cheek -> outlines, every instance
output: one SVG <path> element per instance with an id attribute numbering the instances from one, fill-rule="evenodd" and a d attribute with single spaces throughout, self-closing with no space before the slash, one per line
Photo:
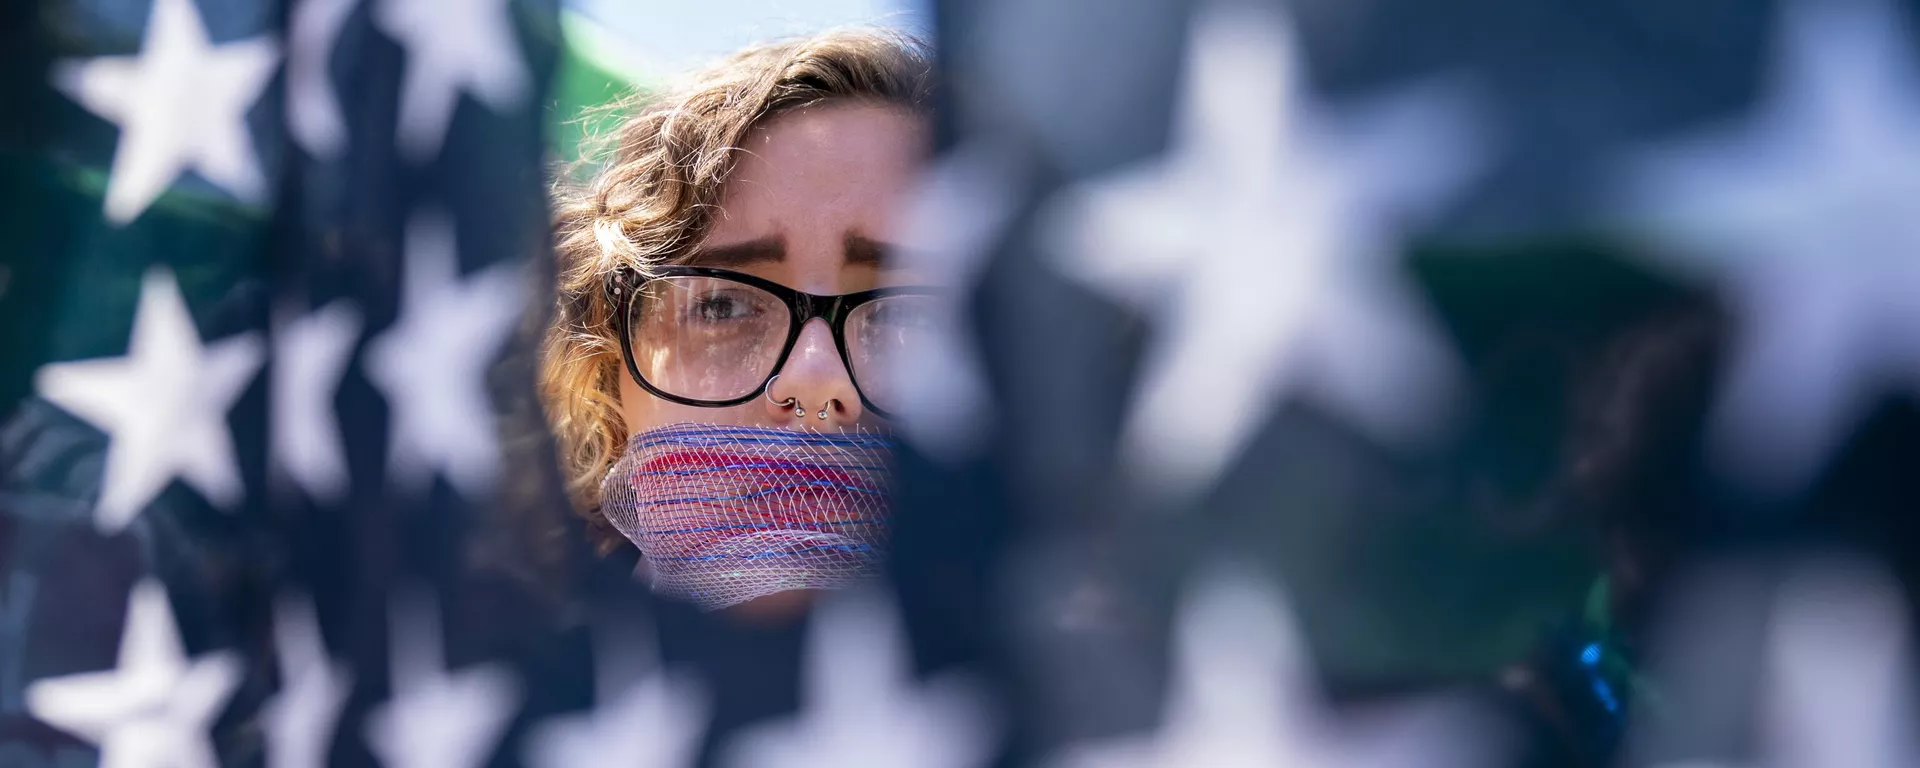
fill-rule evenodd
<path id="1" fill-rule="evenodd" d="M 682 405 L 661 399 L 644 390 L 629 377 L 624 377 L 620 386 L 621 412 L 629 438 L 636 433 L 671 424 L 682 423 L 698 423 L 749 426 L 763 424 L 765 407 L 757 400 L 740 405 L 722 408 L 712 408 Z"/>

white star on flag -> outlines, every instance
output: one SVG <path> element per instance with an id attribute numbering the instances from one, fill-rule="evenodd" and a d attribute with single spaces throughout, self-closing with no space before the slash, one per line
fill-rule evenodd
<path id="1" fill-rule="evenodd" d="M 1918 764 L 1920 744 L 1910 727 L 1917 710 L 1912 633 L 1906 618 L 1908 607 L 1896 584 L 1877 568 L 1858 562 L 1818 560 L 1798 564 L 1784 581 L 1759 573 L 1721 573 L 1703 583 L 1676 614 L 1682 623 L 1669 641 L 1666 684 L 1689 683 L 1706 689 L 1679 692 L 1693 708 L 1663 724 L 1672 734 L 1649 728 L 1634 747 L 1643 752 L 1676 747 L 1661 743 L 1662 736 L 1688 741 L 1746 714 L 1758 721 L 1742 732 L 1757 740 L 1752 750 L 1762 758 L 1752 764 L 1788 768 L 1898 768 Z M 1718 621 L 1730 602 L 1757 600 L 1768 611 L 1758 684 L 1748 684 L 1753 668 L 1730 668 L 1700 659 L 1703 654 L 1727 655 L 1727 649 L 1743 647 L 1752 628 L 1742 623 Z M 1634 764 L 1656 764 L 1662 768 L 1725 766 L 1733 764 L 1708 758 L 1654 763 L 1641 754 Z M 1778 593 L 1765 598 L 1763 590 L 1778 584 Z M 1691 660 L 1689 669 L 1670 669 Z M 1690 612 L 1685 606 L 1710 603 Z"/>
<path id="2" fill-rule="evenodd" d="M 35 386 L 39 396 L 106 432 L 109 440 L 95 515 L 97 529 L 109 534 L 123 530 L 177 476 L 218 507 L 230 507 L 243 493 L 226 414 L 254 377 L 263 355 L 259 333 L 248 332 L 203 346 L 171 270 L 157 266 L 144 273 L 126 356 L 46 364 L 35 373 Z"/>
<path id="3" fill-rule="evenodd" d="M 1808 572 L 1788 584 L 1778 606 L 1767 657 L 1767 714 L 1781 719 L 1759 730 L 1775 765 L 1842 768 L 1892 768 L 1915 765 L 1914 709 L 1912 638 L 1906 622 L 1907 605 L 1893 586 L 1877 573 Z"/>
<path id="4" fill-rule="evenodd" d="M 1460 702 L 1436 698 L 1386 707 L 1345 723 L 1323 710 L 1307 654 L 1282 597 L 1246 569 L 1221 566 L 1201 580 L 1184 605 L 1176 627 L 1171 688 L 1159 733 L 1069 747 L 1054 764 L 1056 768 L 1267 768 L 1273 766 L 1364 768 L 1474 768 L 1501 764 L 1489 746 L 1496 737 L 1488 721 Z"/>
<path id="5" fill-rule="evenodd" d="M 403 155 L 416 162 L 426 162 L 438 154 L 464 89 L 494 111 L 503 113 L 516 108 L 529 97 L 532 78 L 526 68 L 507 0 L 379 0 L 374 9 L 374 21 L 389 35 L 406 48 L 408 55 L 404 76 L 396 138 Z"/>
<path id="6" fill-rule="evenodd" d="M 159 582 L 146 578 L 131 590 L 115 669 L 42 679 L 31 683 L 26 690 L 27 709 L 33 717 L 99 746 L 101 765 L 119 768 L 212 768 L 219 764 L 206 732 L 241 679 L 241 658 L 231 651 L 213 652 L 189 659 L 185 655 L 166 591 Z"/>
<path id="7" fill-rule="evenodd" d="M 345 664 L 333 660 L 327 652 L 312 603 L 306 597 L 282 596 L 275 604 L 274 633 L 282 690 L 262 708 L 262 723 L 267 745 L 267 768 L 321 768 L 327 765 L 328 748 L 342 707 L 351 691 L 351 676 Z"/>
<path id="8" fill-rule="evenodd" d="M 53 72 L 53 84 L 91 112 L 121 127 L 104 203 L 105 218 L 118 225 L 133 221 L 188 168 L 243 201 L 257 205 L 267 198 L 267 181 L 257 161 L 245 115 L 271 78 L 280 55 L 276 42 L 265 36 L 217 45 L 211 44 L 193 0 L 154 0 L 139 56 L 107 56 L 58 62 Z"/>
<path id="9" fill-rule="evenodd" d="M 902 244 L 895 252 L 903 267 L 929 284 L 951 286 L 963 293 L 976 285 L 990 258 L 990 249 L 1015 212 L 1018 172 L 1014 157 L 997 147 L 972 143 L 955 148 L 921 178 L 904 223 L 893 241 Z M 930 333 L 892 364 L 898 391 L 907 400 L 896 416 L 902 435 L 936 458 L 954 463 L 983 449 L 992 401 L 975 345 L 966 332 L 961 302 L 952 302 L 933 324 Z"/>
<path id="10" fill-rule="evenodd" d="M 520 694 L 517 678 L 503 665 L 491 662 L 449 673 L 444 664 L 438 608 L 425 592 L 409 591 L 394 597 L 391 610 L 390 683 L 393 698 L 375 708 L 368 716 L 365 733 L 368 746 L 386 768 L 478 768 L 486 763 L 517 708 Z"/>
<path id="11" fill-rule="evenodd" d="M 530 732 L 526 742 L 526 763 L 539 768 L 570 768 L 607 762 L 610 756 L 620 756 L 617 761 L 628 768 L 685 768 L 693 765 L 709 716 L 710 698 L 696 677 L 657 669 L 657 656 L 649 651 L 652 641 L 626 633 L 611 633 L 600 642 L 595 654 L 597 704 L 591 712 L 548 719 Z"/>
<path id="12" fill-rule="evenodd" d="M 1780 497 L 1804 490 L 1876 397 L 1898 386 L 1920 395 L 1920 239 L 1920 53 L 1907 37 L 1910 24 L 1883 0 L 1794 1 L 1785 10 L 1772 96 L 1748 125 L 1642 154 L 1624 185 L 1625 207 L 1633 222 L 1658 238 L 1659 264 L 1719 285 L 1744 323 L 1730 371 L 1712 422 L 1711 445 L 1715 462 L 1759 491 Z"/>
<path id="13" fill-rule="evenodd" d="M 1442 423 L 1459 364 L 1395 271 L 1403 236 L 1463 188 L 1480 166 L 1480 145 L 1465 92 L 1440 85 L 1407 90 L 1336 125 L 1309 112 L 1292 24 L 1279 10 L 1230 5 L 1197 10 L 1172 145 L 1164 157 L 1067 190 L 1041 213 L 1043 244 L 1062 273 L 1155 318 L 1157 325 L 1122 438 L 1122 460 L 1176 498 L 1203 490 L 1263 423 L 1262 415 L 1280 399 L 1303 393 L 1379 438 L 1408 443 L 1433 434 Z"/>
<path id="14" fill-rule="evenodd" d="M 367 375 L 389 400 L 391 428 L 388 475 L 404 484 L 423 484 L 436 468 L 468 499 L 482 498 L 492 491 L 500 462 L 494 413 L 486 386 L 486 371 L 521 318 L 525 302 L 523 273 L 509 262 L 495 265 L 461 279 L 452 222 L 438 212 L 417 215 L 407 229 L 400 313 L 394 324 L 368 343 L 364 359 Z"/>
<path id="15" fill-rule="evenodd" d="M 898 768 L 962 768 L 986 765 L 993 755 L 997 731 L 980 693 L 964 678 L 950 676 L 921 684 L 914 679 L 898 618 L 884 596 L 870 589 L 827 594 L 811 619 L 801 682 L 803 689 L 800 711 L 789 720 L 755 727 L 732 738 L 723 764 L 759 768 L 836 768 L 853 765 L 892 766 Z"/>
<path id="16" fill-rule="evenodd" d="M 274 463 L 312 497 L 323 502 L 338 501 L 348 488 L 349 476 L 334 401 L 362 325 L 358 313 L 345 300 L 338 300 L 278 328 L 274 335 L 275 356 L 271 393 L 272 425 L 269 442 Z"/>
<path id="17" fill-rule="evenodd" d="M 323 159 L 337 158 L 345 151 L 348 137 L 340 106 L 330 78 L 329 65 L 332 50 L 357 0 L 297 0 L 290 16 L 286 76 L 286 100 L 289 134 L 310 154 Z"/>

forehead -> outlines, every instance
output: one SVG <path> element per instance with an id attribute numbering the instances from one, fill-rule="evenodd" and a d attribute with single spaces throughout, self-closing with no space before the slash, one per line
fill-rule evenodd
<path id="1" fill-rule="evenodd" d="M 818 234 L 838 241 L 848 230 L 879 234 L 894 209 L 896 199 L 905 192 L 926 150 L 926 130 L 921 119 L 900 107 L 862 103 L 837 103 L 804 108 L 776 116 L 752 130 L 741 144 L 741 150 L 722 197 L 722 213 L 710 238 L 715 245 L 773 235 L 805 239 Z"/>

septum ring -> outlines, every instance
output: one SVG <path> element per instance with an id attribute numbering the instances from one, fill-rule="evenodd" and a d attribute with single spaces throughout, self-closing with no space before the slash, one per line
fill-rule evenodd
<path id="1" fill-rule="evenodd" d="M 797 398 L 791 396 L 782 400 L 776 400 L 772 398 L 771 390 L 778 378 L 779 373 L 769 378 L 764 388 L 764 397 L 771 403 L 782 408 L 793 407 L 795 418 L 804 418 L 806 414 L 805 408 L 798 404 Z M 817 416 L 821 421 L 827 419 L 831 406 L 838 402 L 837 398 L 829 398 L 823 405 Z"/>
<path id="2" fill-rule="evenodd" d="M 791 396 L 782 400 L 775 401 L 772 397 L 772 388 L 779 377 L 777 373 L 767 381 L 764 390 L 764 397 L 771 403 L 782 408 L 793 407 L 795 417 L 803 419 L 806 414 L 805 409 L 797 404 L 797 399 Z"/>

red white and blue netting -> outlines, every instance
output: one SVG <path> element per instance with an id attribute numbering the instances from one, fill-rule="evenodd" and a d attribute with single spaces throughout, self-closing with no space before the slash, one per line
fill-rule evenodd
<path id="1" fill-rule="evenodd" d="M 704 424 L 677 424 L 638 433 L 601 485 L 603 514 L 643 552 L 655 592 L 715 610 L 787 590 L 841 588 L 878 572 L 888 540 L 892 440 L 881 434 L 859 431 L 829 433 Z"/>

